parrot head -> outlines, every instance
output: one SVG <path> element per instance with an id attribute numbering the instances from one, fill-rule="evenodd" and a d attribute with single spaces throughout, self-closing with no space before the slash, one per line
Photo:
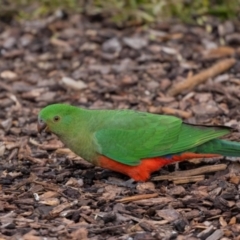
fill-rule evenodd
<path id="1" fill-rule="evenodd" d="M 74 118 L 74 113 L 75 107 L 65 104 L 53 104 L 46 107 L 41 110 L 38 116 L 38 132 L 40 133 L 43 131 L 47 132 L 51 132 L 59 136 L 65 133 L 69 128 Z"/>

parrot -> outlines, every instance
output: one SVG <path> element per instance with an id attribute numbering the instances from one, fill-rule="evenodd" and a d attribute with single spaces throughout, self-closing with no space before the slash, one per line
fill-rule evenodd
<path id="1" fill-rule="evenodd" d="M 225 126 L 217 126 L 195 125 L 183 122 L 182 119 L 174 116 L 149 113 L 127 109 L 119 110 L 87 109 L 60 103 L 55 103 L 45 107 L 39 111 L 37 128 L 40 133 L 43 131 L 53 133 L 70 149 L 85 160 L 93 164 L 102 168 L 121 173 L 128 176 L 135 181 L 147 181 L 150 177 L 152 173 L 157 171 L 166 165 L 194 158 L 208 158 L 228 156 L 231 157 L 240 157 L 240 143 L 226 140 L 219 138 L 231 132 L 232 128 Z"/>

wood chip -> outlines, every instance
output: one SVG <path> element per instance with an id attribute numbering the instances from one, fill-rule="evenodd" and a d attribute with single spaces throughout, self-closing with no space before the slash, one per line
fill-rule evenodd
<path id="1" fill-rule="evenodd" d="M 223 231 L 221 229 L 217 229 L 219 230 L 216 230 L 213 234 L 206 238 L 206 240 L 216 240 L 220 239 L 223 235 Z"/>
<path id="2" fill-rule="evenodd" d="M 19 21 L 11 13 L 0 17 L 0 150 L 0 239 L 48 240 L 65 239 L 73 240 L 124 239 L 145 240 L 150 239 L 205 240 L 211 236 L 214 240 L 220 236 L 216 230 L 222 230 L 224 234 L 220 239 L 227 240 L 240 237 L 240 196 L 239 192 L 240 176 L 240 167 L 239 158 L 205 159 L 193 159 L 173 165 L 162 167 L 160 179 L 172 181 L 153 182 L 137 182 L 132 189 L 124 184 L 128 177 L 116 172 L 96 167 L 75 154 L 64 145 L 54 133 L 37 133 L 37 124 L 39 111 L 46 106 L 57 102 L 70 104 L 88 109 L 129 109 L 157 114 L 175 115 L 192 124 L 227 125 L 237 129 L 225 138 L 239 142 L 240 136 L 239 126 L 240 120 L 239 102 L 240 94 L 239 67 L 240 45 L 239 20 L 219 22 L 216 18 L 208 18 L 205 28 L 198 25 L 177 24 L 169 22 L 162 22 L 152 29 L 134 25 L 130 28 L 118 27 L 110 23 L 108 17 L 102 20 L 97 16 L 84 17 L 80 14 L 66 14 L 67 10 L 60 8 L 52 11 L 44 17 Z M 29 12 L 41 9 L 41 1 L 34 0 L 21 7 L 21 11 Z M 182 80 L 185 86 L 172 96 L 167 95 L 168 89 L 174 89 Z M 0 8 L 17 7 L 17 1 L 0 1 L 8 4 L 0 4 Z M 226 71 L 235 61 L 235 57 L 237 62 L 231 69 Z M 216 166 L 220 161 L 228 165 Z M 229 42 L 228 46 L 224 46 L 224 41 Z M 92 1 L 85 1 L 90 6 Z"/>
<path id="3" fill-rule="evenodd" d="M 221 226 L 226 227 L 227 225 L 227 223 L 222 216 L 219 218 L 219 221 L 221 225 Z"/>
<path id="4" fill-rule="evenodd" d="M 233 225 L 236 224 L 237 220 L 235 216 L 231 218 L 229 222 L 229 225 Z"/>
<path id="5" fill-rule="evenodd" d="M 72 206 L 75 206 L 78 202 L 78 200 L 76 200 L 72 202 L 67 203 L 69 202 L 67 202 L 63 203 L 57 206 L 50 212 L 50 216 L 53 217 L 57 217 L 55 216 L 59 215 L 59 213 L 68 208 Z"/>
<path id="6" fill-rule="evenodd" d="M 176 210 L 172 209 L 164 209 L 162 210 L 158 210 L 156 211 L 157 215 L 170 222 L 175 220 L 179 218 L 180 216 L 180 215 Z"/>
<path id="7" fill-rule="evenodd" d="M 227 59 L 217 62 L 216 64 L 209 68 L 191 77 L 190 77 L 179 83 L 174 85 L 168 92 L 169 95 L 172 96 L 179 95 L 177 94 L 182 93 L 188 91 L 192 89 L 196 86 L 204 82 L 210 78 L 214 77 L 226 71 L 232 67 L 236 62 L 236 60 L 232 58 L 231 59 Z"/>
<path id="8" fill-rule="evenodd" d="M 116 200 L 116 202 L 124 203 L 131 202 L 135 201 L 140 200 L 146 199 L 153 198 L 157 197 L 159 195 L 156 193 L 152 194 L 147 194 L 137 195 L 129 197 L 121 198 L 123 199 Z"/>
<path id="9" fill-rule="evenodd" d="M 155 198 L 146 199 L 136 200 L 135 203 L 136 204 L 144 206 L 149 206 L 160 205 L 158 204 L 164 205 L 174 200 L 172 199 L 174 198 L 168 197 L 153 197 Z"/>
<path id="10" fill-rule="evenodd" d="M 60 202 L 58 198 L 47 198 L 49 199 L 41 200 L 40 199 L 39 203 L 50 206 L 57 206 Z"/>

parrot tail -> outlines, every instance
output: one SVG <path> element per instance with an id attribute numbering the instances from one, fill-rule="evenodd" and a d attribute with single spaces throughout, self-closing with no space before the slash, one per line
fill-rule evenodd
<path id="1" fill-rule="evenodd" d="M 203 144 L 195 148 L 195 153 L 205 153 L 218 154 L 223 156 L 234 157 L 240 157 L 240 142 L 233 142 L 225 140 L 219 139 L 213 139 L 215 140 L 210 140 L 210 141 Z"/>

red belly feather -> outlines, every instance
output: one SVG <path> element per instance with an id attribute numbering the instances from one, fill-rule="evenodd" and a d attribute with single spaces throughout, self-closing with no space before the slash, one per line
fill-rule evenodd
<path id="1" fill-rule="evenodd" d="M 215 154 L 204 154 L 188 153 L 184 153 L 180 155 L 174 155 L 170 158 L 167 158 L 159 157 L 142 159 L 139 165 L 135 166 L 131 166 L 120 163 L 105 156 L 100 156 L 99 161 L 101 167 L 104 168 L 112 170 L 127 175 L 136 181 L 145 181 L 149 179 L 150 178 L 150 174 L 158 170 L 162 167 L 171 163 L 176 162 L 182 161 L 193 158 L 204 158 L 221 157 L 221 155 Z"/>

